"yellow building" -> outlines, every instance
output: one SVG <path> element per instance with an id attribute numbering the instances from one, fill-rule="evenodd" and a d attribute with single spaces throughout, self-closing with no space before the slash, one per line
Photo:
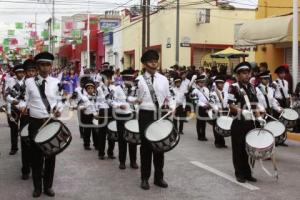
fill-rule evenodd
<path id="1" fill-rule="evenodd" d="M 201 66 L 205 65 L 208 67 L 214 62 L 224 63 L 227 64 L 228 60 L 211 60 L 209 55 L 234 45 L 234 25 L 236 24 L 255 19 L 255 10 L 247 9 L 238 9 L 225 4 L 218 4 L 216 0 L 209 3 L 198 3 L 196 6 L 194 0 L 181 1 L 180 16 L 180 43 L 179 64 L 188 66 L 192 65 Z M 176 2 L 162 0 L 159 4 L 160 9 L 150 16 L 150 47 L 159 50 L 161 57 L 160 64 L 161 68 L 165 69 L 175 64 L 176 40 Z M 140 16 L 134 17 L 127 15 L 122 20 L 122 27 L 118 30 L 122 30 L 122 46 L 124 67 L 132 66 L 138 69 L 141 67 L 140 60 L 142 53 L 142 22 Z M 250 56 L 246 58 L 250 61 L 255 61 L 254 52 L 249 52 Z"/>
<path id="2" fill-rule="evenodd" d="M 272 73 L 275 68 L 282 64 L 288 64 L 291 71 L 292 65 L 292 39 L 293 21 L 292 12 L 293 0 L 258 0 L 258 8 L 256 14 L 256 20 L 252 22 L 245 22 L 240 28 L 237 44 L 242 45 L 252 45 L 256 46 L 256 63 L 267 62 Z"/>

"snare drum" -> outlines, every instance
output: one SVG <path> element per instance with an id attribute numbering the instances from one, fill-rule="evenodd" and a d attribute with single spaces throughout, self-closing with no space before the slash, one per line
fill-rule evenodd
<path id="1" fill-rule="evenodd" d="M 265 129 L 252 129 L 254 130 L 249 131 L 246 136 L 246 150 L 249 156 L 257 160 L 270 158 L 273 153 L 274 146 L 275 142 L 275 139 L 271 132 Z"/>
<path id="2" fill-rule="evenodd" d="M 179 143 L 180 137 L 178 133 L 174 128 L 174 127 L 173 123 L 169 120 L 166 119 L 158 121 L 152 123 L 146 128 L 145 133 L 145 138 L 149 141 L 151 145 L 153 150 L 159 152 L 167 152 L 171 150 Z"/>
<path id="3" fill-rule="evenodd" d="M 124 137 L 127 142 L 133 144 L 141 144 L 140 132 L 139 131 L 138 120 L 128 120 L 124 125 L 125 129 L 125 133 Z"/>
<path id="4" fill-rule="evenodd" d="M 53 156 L 65 150 L 70 143 L 72 139 L 71 133 L 69 130 L 62 122 L 58 121 L 55 121 L 50 123 L 41 129 L 38 133 L 34 139 L 34 140 L 37 145 L 43 152 L 46 156 Z"/>
<path id="5" fill-rule="evenodd" d="M 280 144 L 284 143 L 287 138 L 287 136 L 286 129 L 284 124 L 278 121 L 270 121 L 272 122 L 268 122 L 263 128 L 271 132 L 275 138 L 275 140 L 276 144 Z"/>
<path id="6" fill-rule="evenodd" d="M 22 128 L 22 129 L 20 133 L 21 139 L 21 141 L 25 143 L 25 144 L 29 146 L 30 145 L 30 141 L 28 128 L 29 124 L 28 124 L 26 125 Z"/>
<path id="7" fill-rule="evenodd" d="M 108 133 L 107 138 L 108 140 L 113 141 L 118 141 L 118 137 L 117 128 L 116 121 L 114 120 L 110 122 L 109 122 L 107 126 Z"/>
<path id="8" fill-rule="evenodd" d="M 279 119 L 286 127 L 287 128 L 293 128 L 295 127 L 297 123 L 297 119 L 299 118 L 299 115 L 295 110 L 287 108 L 283 110 L 283 113 L 282 113 L 280 118 Z"/>
<path id="9" fill-rule="evenodd" d="M 233 118 L 232 117 L 224 116 L 220 116 L 216 121 L 215 131 L 220 135 L 224 137 L 228 137 L 231 136 L 231 127 L 233 120 Z"/>

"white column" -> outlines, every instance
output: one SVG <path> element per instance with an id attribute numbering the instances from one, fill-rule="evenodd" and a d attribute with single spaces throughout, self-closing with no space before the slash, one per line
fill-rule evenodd
<path id="1" fill-rule="evenodd" d="M 294 90 L 298 81 L 298 0 L 293 0 L 293 56 L 292 66 L 293 84 L 293 88 Z"/>
<path id="2" fill-rule="evenodd" d="M 90 68 L 90 20 L 89 5 L 89 0 L 88 2 L 88 10 L 87 19 L 88 17 L 87 22 L 87 68 Z"/>

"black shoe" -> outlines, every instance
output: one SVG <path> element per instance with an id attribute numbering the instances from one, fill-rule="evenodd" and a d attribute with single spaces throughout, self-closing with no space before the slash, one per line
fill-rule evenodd
<path id="1" fill-rule="evenodd" d="M 150 188 L 148 181 L 149 180 L 144 180 L 146 179 L 142 180 L 141 184 L 141 188 L 145 190 L 149 190 Z"/>
<path id="2" fill-rule="evenodd" d="M 139 168 L 137 164 L 138 163 L 132 163 L 131 162 L 130 167 L 134 169 L 138 169 Z"/>
<path id="3" fill-rule="evenodd" d="M 205 138 L 198 138 L 199 141 L 208 141 L 208 139 L 204 137 Z"/>
<path id="4" fill-rule="evenodd" d="M 236 177 L 236 180 L 241 183 L 245 183 L 246 181 L 246 179 L 241 177 Z"/>
<path id="5" fill-rule="evenodd" d="M 281 146 L 288 147 L 288 145 L 284 143 L 282 143 L 278 145 Z"/>
<path id="6" fill-rule="evenodd" d="M 53 189 L 49 188 L 44 190 L 44 194 L 50 197 L 54 197 L 55 195 L 55 191 L 54 193 Z"/>
<path id="7" fill-rule="evenodd" d="M 252 182 L 257 182 L 257 179 L 251 176 L 250 177 L 246 177 L 246 180 Z"/>
<path id="8" fill-rule="evenodd" d="M 99 160 L 104 160 L 106 158 L 103 156 L 98 156 Z"/>
<path id="9" fill-rule="evenodd" d="M 117 158 L 113 155 L 108 155 L 108 158 L 110 159 L 114 159 Z"/>
<path id="10" fill-rule="evenodd" d="M 126 166 L 125 163 L 120 163 L 119 168 L 120 169 L 124 170 L 125 168 L 126 170 Z"/>
<path id="11" fill-rule="evenodd" d="M 32 196 L 35 198 L 40 197 L 42 192 L 40 191 L 42 190 L 34 190 Z"/>
<path id="12" fill-rule="evenodd" d="M 182 135 L 184 134 L 181 130 L 181 132 L 178 133 Z"/>
<path id="13" fill-rule="evenodd" d="M 16 154 L 18 150 L 13 149 L 13 151 L 12 149 L 9 153 L 9 155 L 15 155 Z"/>
<path id="14" fill-rule="evenodd" d="M 159 180 L 155 180 L 154 183 L 156 185 L 163 188 L 167 188 L 168 186 L 167 182 L 165 180 L 161 179 Z"/>
<path id="15" fill-rule="evenodd" d="M 22 174 L 22 180 L 28 180 L 29 178 L 29 174 Z"/>
<path id="16" fill-rule="evenodd" d="M 218 148 L 223 148 L 223 146 L 219 144 L 215 144 L 215 147 Z"/>
<path id="17" fill-rule="evenodd" d="M 91 147 L 87 146 L 85 146 L 84 149 L 88 151 L 92 150 L 91 149 Z"/>

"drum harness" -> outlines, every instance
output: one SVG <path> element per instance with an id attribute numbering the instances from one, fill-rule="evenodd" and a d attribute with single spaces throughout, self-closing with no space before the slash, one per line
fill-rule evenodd
<path id="1" fill-rule="evenodd" d="M 273 148 L 271 155 L 272 165 L 273 163 L 274 174 L 272 175 L 266 168 L 263 163 L 263 161 L 264 160 L 260 159 L 259 160 L 261 167 L 265 173 L 271 177 L 277 178 L 275 179 L 278 180 L 278 171 L 276 162 L 275 151 L 275 143 L 274 141 Z M 254 123 L 255 129 L 256 127 L 255 120 L 251 106 L 249 98 L 247 94 L 244 89 L 245 88 L 240 88 L 238 84 L 237 86 L 240 90 L 240 91 L 244 98 L 246 104 L 249 111 L 251 111 L 252 115 L 252 119 Z M 253 171 L 255 165 L 255 161 L 250 155 L 248 161 L 252 171 Z M 261 127 L 259 132 L 258 133 L 259 135 L 263 127 Z"/>

